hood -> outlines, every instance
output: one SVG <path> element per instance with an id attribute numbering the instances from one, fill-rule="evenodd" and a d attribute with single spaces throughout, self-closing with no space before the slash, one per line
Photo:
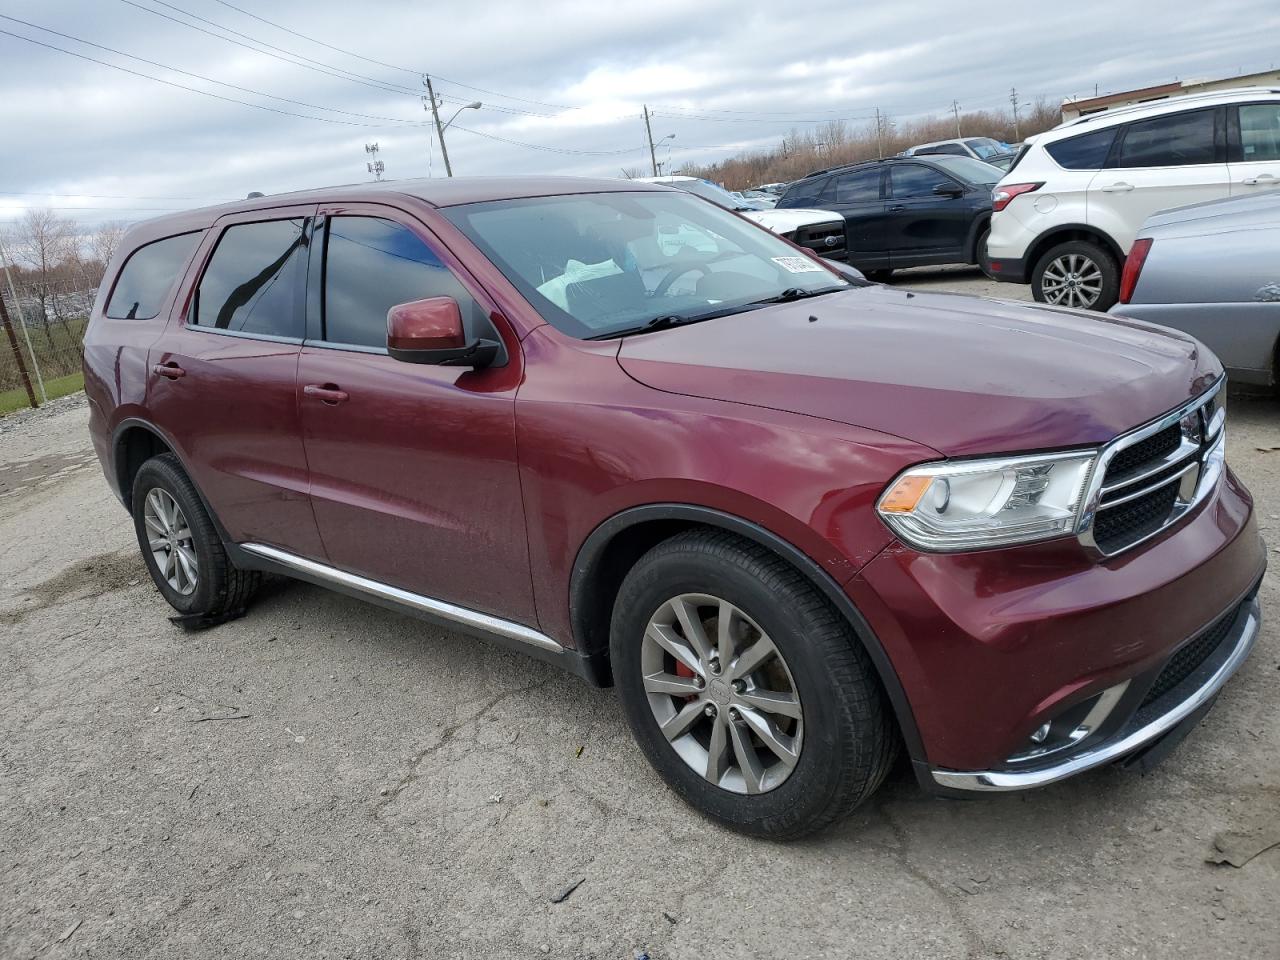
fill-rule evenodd
<path id="1" fill-rule="evenodd" d="M 1156 234 L 1162 236 L 1207 234 L 1229 229 L 1280 228 L 1280 191 L 1269 192 L 1208 201 L 1158 212 L 1148 217 L 1138 236 L 1149 236 Z"/>
<path id="2" fill-rule="evenodd" d="M 826 210 L 799 208 L 784 208 L 753 211 L 737 211 L 743 216 L 779 234 L 789 233 L 803 226 L 834 221 L 843 224 L 843 217 L 838 213 Z"/>
<path id="3" fill-rule="evenodd" d="M 625 338 L 617 359 L 629 376 L 657 390 L 777 409 L 855 425 L 919 442 L 949 456 L 1036 450 L 1102 443 L 1173 408 L 1207 388 L 1221 373 L 1221 365 L 1197 341 L 1178 332 L 1124 318 L 960 295 L 914 293 L 881 286 L 869 286 L 806 301 L 778 305 L 674 329 Z"/>

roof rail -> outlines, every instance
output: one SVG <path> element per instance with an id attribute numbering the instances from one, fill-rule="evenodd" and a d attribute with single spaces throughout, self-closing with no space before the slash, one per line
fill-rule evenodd
<path id="1" fill-rule="evenodd" d="M 1178 94 L 1114 108 L 1105 108 L 1064 122 L 1052 129 L 1059 129 L 1083 124 L 1118 115 L 1124 115 L 1158 106 L 1164 106 L 1210 99 L 1230 98 L 1239 95 L 1280 94 L 1280 88 L 1254 86 L 1221 89 L 1196 93 Z M 1064 107 L 1070 107 L 1071 103 L 1064 103 Z"/>
<path id="2" fill-rule="evenodd" d="M 798 179 L 806 179 L 817 176 L 831 173 L 869 164 L 881 163 L 895 158 L 891 157 L 885 158 L 874 158 L 836 165 L 832 167 L 816 170 L 808 173 Z"/>

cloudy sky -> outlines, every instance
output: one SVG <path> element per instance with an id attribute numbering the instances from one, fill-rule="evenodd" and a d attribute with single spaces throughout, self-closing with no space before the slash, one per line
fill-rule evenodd
<path id="1" fill-rule="evenodd" d="M 29 205 L 55 205 L 80 221 L 137 220 L 169 208 L 367 178 L 365 144 L 377 141 L 388 179 L 444 174 L 421 98 L 421 71 L 431 72 L 447 118 L 460 106 L 479 99 L 481 110 L 464 110 L 446 137 L 457 175 L 532 172 L 608 175 L 647 163 L 642 104 L 654 111 L 654 140 L 675 134 L 659 151 L 672 162 L 716 160 L 749 145 L 773 143 L 788 130 L 840 117 L 861 123 L 879 107 L 899 119 L 947 112 L 954 97 L 965 110 L 1007 106 L 1010 86 L 1024 99 L 1085 95 L 1192 77 L 1221 76 L 1273 68 L 1280 17 L 1276 0 L 1230 0 L 1216 4 L 1120 0 L 969 6 L 930 0 L 787 4 L 681 0 L 616 0 L 589 3 L 539 0 L 0 0 L 0 225 Z"/>

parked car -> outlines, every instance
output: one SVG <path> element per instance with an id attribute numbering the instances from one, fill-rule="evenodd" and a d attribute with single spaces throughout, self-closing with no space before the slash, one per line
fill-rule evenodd
<path id="1" fill-rule="evenodd" d="M 859 163 L 818 171 L 791 184 L 776 209 L 821 207 L 844 216 L 848 261 L 873 280 L 887 280 L 896 268 L 983 261 L 991 207 L 991 188 L 1000 177 L 1000 170 L 970 157 L 932 155 L 912 159 L 894 158 Z"/>
<path id="2" fill-rule="evenodd" d="M 1199 204 L 1160 213 L 1148 218 L 1132 246 L 1122 272 L 1119 301 L 1110 312 L 1160 324 L 1192 334 L 1220 357 L 1233 383 L 1270 387 L 1280 383 L 1280 190 Z"/>
<path id="3" fill-rule="evenodd" d="M 1266 558 L 1247 491 L 1226 466 L 1222 367 L 1206 348 L 1182 334 L 1134 321 L 845 281 L 838 269 L 715 205 L 658 184 L 567 178 L 463 178 L 363 184 L 249 200 L 133 225 L 110 266 L 84 338 L 90 433 L 110 486 L 131 513 L 143 559 L 162 597 L 193 627 L 243 614 L 263 572 L 281 573 L 489 637 L 605 685 L 613 684 L 641 749 L 674 791 L 712 819 L 755 835 L 796 836 L 842 817 L 873 793 L 902 747 L 924 787 L 958 794 L 1039 786 L 1117 760 L 1149 765 L 1194 726 L 1251 649 L 1260 622 L 1256 593 Z"/>
<path id="4" fill-rule="evenodd" d="M 933 155 L 945 155 L 966 156 L 989 162 L 991 158 L 1012 152 L 1008 145 L 989 137 L 972 137 L 938 141 L 911 147 L 900 154 L 905 157 Z"/>
<path id="5" fill-rule="evenodd" d="M 1280 184 L 1280 89 L 1244 88 L 1184 96 L 1085 116 L 1028 139 L 1026 147 L 995 189 L 988 264 L 989 275 L 998 280 L 1031 284 L 1036 301 L 1105 311 L 1117 301 L 1120 287 L 1120 267 L 1146 217 L 1158 211 L 1203 201 L 1253 194 Z"/>
<path id="6" fill-rule="evenodd" d="M 1008 152 L 993 156 L 984 161 L 997 168 L 1002 171 L 1006 171 L 1009 169 L 1016 158 L 1016 152 Z"/>
<path id="7" fill-rule="evenodd" d="M 776 206 L 779 196 L 762 190 L 747 190 L 740 193 L 746 199 L 770 209 Z"/>
<path id="8" fill-rule="evenodd" d="M 845 223 L 840 213 L 824 209 L 791 209 L 784 212 L 774 209 L 777 204 L 756 203 L 735 196 L 721 187 L 704 179 L 687 176 L 666 176 L 635 179 L 631 182 L 662 184 L 689 192 L 735 212 L 824 257 L 841 260 L 846 259 Z"/>
<path id="9" fill-rule="evenodd" d="M 783 182 L 772 182 L 758 185 L 751 190 L 770 194 L 775 197 L 780 197 L 785 191 L 788 184 Z"/>

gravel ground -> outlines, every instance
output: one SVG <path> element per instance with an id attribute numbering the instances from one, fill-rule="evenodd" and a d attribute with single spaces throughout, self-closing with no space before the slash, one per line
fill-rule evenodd
<path id="1" fill-rule="evenodd" d="M 5 420 L 0 436 L 0 950 L 0 958 L 497 957 L 701 958 L 1280 957 L 1280 847 L 1237 869 L 1204 863 L 1214 834 L 1280 826 L 1280 720 L 1275 709 L 1280 663 L 1280 554 L 1262 588 L 1267 621 L 1256 651 L 1200 727 L 1162 767 L 1144 777 L 1109 769 L 1035 793 L 964 802 L 927 798 L 900 766 L 875 800 L 833 831 L 790 846 L 747 840 L 707 824 L 664 789 L 631 742 L 615 699 L 545 665 L 320 589 L 280 580 L 269 585 L 246 618 L 203 633 L 183 633 L 148 580 L 126 516 L 111 496 L 90 451 L 84 405 L 70 399 L 42 416 Z M 1229 459 L 1254 491 L 1266 536 L 1280 545 L 1280 404 L 1232 400 Z M 987 282 L 958 271 L 916 271 L 905 283 L 964 289 Z"/>

